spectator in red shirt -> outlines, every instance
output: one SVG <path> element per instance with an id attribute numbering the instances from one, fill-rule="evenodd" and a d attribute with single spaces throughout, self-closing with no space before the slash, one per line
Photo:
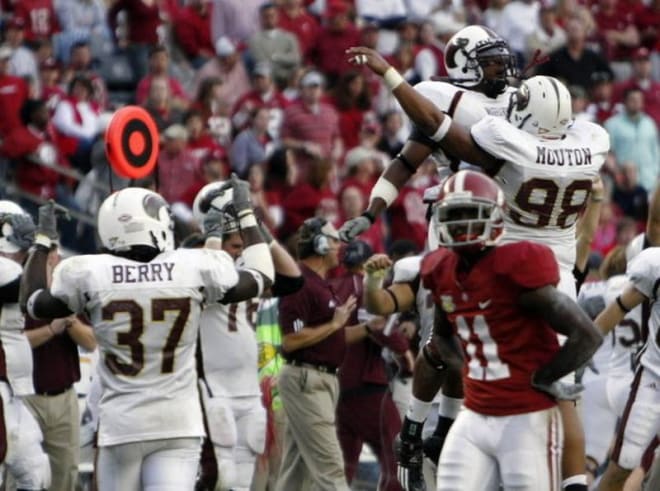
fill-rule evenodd
<path id="1" fill-rule="evenodd" d="M 271 66 L 268 62 L 260 62 L 255 65 L 252 76 L 252 90 L 247 93 L 236 102 L 233 109 L 232 121 L 235 129 L 244 129 L 249 121 L 251 114 L 255 109 L 263 107 L 268 108 L 270 117 L 268 130 L 270 135 L 273 139 L 278 139 L 284 113 L 284 109 L 289 105 L 289 102 L 276 87 L 273 80 Z"/>
<path id="2" fill-rule="evenodd" d="M 322 27 L 311 54 L 317 66 L 327 77 L 329 86 L 333 87 L 341 75 L 352 68 L 348 63 L 345 51 L 350 47 L 358 45 L 360 40 L 360 32 L 349 18 L 350 5 L 339 0 L 334 0 L 328 3 L 325 15 L 326 23 Z"/>
<path id="3" fill-rule="evenodd" d="M 227 154 L 226 150 L 214 139 L 205 125 L 203 115 L 201 111 L 196 109 L 192 109 L 184 114 L 182 121 L 188 132 L 189 137 L 188 142 L 188 148 L 198 160 L 203 161 L 208 155 L 212 155 L 220 156 L 226 160 Z"/>
<path id="4" fill-rule="evenodd" d="M 394 451 L 394 441 L 401 428 L 401 419 L 392 398 L 386 366 L 382 353 L 384 347 L 403 357 L 408 349 L 408 342 L 401 333 L 395 331 L 388 335 L 384 334 L 385 318 L 369 315 L 361 306 L 363 287 L 363 264 L 372 254 L 369 245 L 360 241 L 355 241 L 346 246 L 341 262 L 347 271 L 342 276 L 329 280 L 341 302 L 353 295 L 358 299 L 358 307 L 349 320 L 351 326 L 360 322 L 365 324 L 368 336 L 356 343 L 348 345 L 339 374 L 340 394 L 337 409 L 337 431 L 344 458 L 346 477 L 349 485 L 355 477 L 362 448 L 366 443 L 376 455 L 381 469 L 378 489 L 385 491 L 402 491 L 397 478 L 397 469 Z"/>
<path id="5" fill-rule="evenodd" d="M 333 91 L 333 96 L 331 100 L 339 114 L 339 124 L 340 134 L 345 148 L 353 148 L 359 144 L 359 134 L 363 123 L 364 117 L 367 112 L 371 111 L 372 107 L 370 91 L 362 74 L 354 70 L 350 70 L 342 75 Z"/>
<path id="6" fill-rule="evenodd" d="M 60 84 L 60 76 L 61 70 L 59 65 L 54 58 L 47 58 L 40 66 L 40 70 L 41 86 L 42 90 L 41 97 L 46 103 L 52 115 L 57 105 L 62 99 L 66 97 L 66 93 L 62 88 Z"/>
<path id="7" fill-rule="evenodd" d="M 22 78 L 14 76 L 9 74 L 9 63 L 12 53 L 12 49 L 5 45 L 0 47 L 0 115 L 0 137 L 4 137 L 15 129 L 21 126 L 20 111 L 23 104 L 27 99 L 29 94 L 29 88 L 27 82 Z"/>
<path id="8" fill-rule="evenodd" d="M 199 68 L 215 55 L 211 32 L 211 28 L 212 4 L 207 0 L 189 0 L 188 5 L 184 7 L 180 10 L 174 26 L 175 34 L 179 45 L 190 62 L 195 69 Z"/>
<path id="9" fill-rule="evenodd" d="M 189 105 L 189 98 L 179 80 L 169 74 L 170 62 L 170 57 L 166 47 L 161 45 L 151 48 L 149 55 L 149 72 L 138 84 L 135 97 L 137 104 L 143 104 L 146 100 L 152 81 L 154 77 L 165 77 L 169 86 L 173 106 L 177 107 L 181 109 L 186 109 Z"/>
<path id="10" fill-rule="evenodd" d="M 624 61 L 628 60 L 634 49 L 639 46 L 640 40 L 639 33 L 635 24 L 635 14 L 629 9 L 622 8 L 621 2 L 617 0 L 599 0 L 593 16 L 597 26 L 597 36 L 599 41 L 603 43 L 603 51 L 609 61 Z"/>
<path id="11" fill-rule="evenodd" d="M 653 80 L 652 75 L 652 65 L 649 50 L 645 47 L 640 47 L 634 53 L 632 57 L 632 76 L 623 82 L 615 83 L 613 97 L 614 102 L 623 102 L 623 96 L 629 89 L 636 88 L 642 91 L 644 95 L 644 109 L 646 113 L 653 118 L 657 126 L 660 128 L 660 82 Z"/>
<path id="12" fill-rule="evenodd" d="M 61 83 L 65 85 L 71 82 L 73 78 L 79 75 L 84 75 L 91 80 L 93 90 L 92 99 L 100 108 L 106 108 L 108 105 L 108 91 L 104 80 L 97 72 L 95 68 L 90 45 L 88 41 L 80 41 L 72 44 L 70 55 L 69 64 L 62 74 Z"/>
<path id="13" fill-rule="evenodd" d="M 60 31 L 58 20 L 54 9 L 53 0 L 22 0 L 16 3 L 14 14 L 16 17 L 24 20 L 26 25 L 25 34 L 25 39 L 28 44 L 34 47 L 41 40 L 50 38 L 56 33 Z"/>
<path id="14" fill-rule="evenodd" d="M 167 77 L 159 76 L 152 79 L 147 99 L 142 106 L 147 110 L 154 120 L 159 130 L 162 131 L 174 124 L 182 123 L 183 111 L 173 104 Z"/>
<path id="15" fill-rule="evenodd" d="M 291 191 L 297 180 L 297 167 L 293 156 L 293 152 L 283 147 L 274 150 L 268 159 L 265 166 L 264 191 L 269 208 L 269 213 L 273 220 L 273 225 L 272 229 L 278 231 L 284 221 L 284 210 L 282 204 L 285 198 Z"/>
<path id="16" fill-rule="evenodd" d="M 649 4 L 637 12 L 636 19 L 636 25 L 639 31 L 642 45 L 651 51 L 660 52 L 660 0 L 652 0 Z"/>
<path id="17" fill-rule="evenodd" d="M 332 105 L 322 102 L 324 79 L 320 72 L 310 71 L 301 78 L 300 85 L 300 99 L 286 108 L 282 127 L 281 140 L 289 148 L 295 150 L 295 158 L 300 172 L 298 177 L 300 182 L 304 182 L 308 175 L 321 159 L 329 159 L 334 166 L 343 152 L 339 128 L 339 116 Z"/>
<path id="18" fill-rule="evenodd" d="M 127 52 L 133 73 L 135 85 L 145 76 L 148 63 L 148 57 L 149 49 L 159 43 L 158 29 L 161 24 L 161 8 L 162 0 L 115 0 L 108 10 L 108 22 L 112 33 L 116 35 L 118 26 L 117 19 L 120 12 L 124 11 L 126 15 L 128 31 L 127 36 Z"/>
<path id="19" fill-rule="evenodd" d="M 591 102 L 586 110 L 592 117 L 594 122 L 602 124 L 615 113 L 615 106 L 613 98 L 613 83 L 611 73 L 603 71 L 604 72 L 595 72 L 591 74 L 592 83 L 589 90 Z"/>
<path id="20" fill-rule="evenodd" d="M 181 201 L 183 196 L 190 187 L 201 178 L 201 170 L 199 162 L 187 147 L 188 132 L 181 124 L 174 124 L 166 129 L 162 135 L 162 146 L 159 153 L 156 171 L 159 193 L 170 203 Z"/>
<path id="21" fill-rule="evenodd" d="M 303 5 L 303 0 L 283 0 L 280 8 L 279 27 L 295 35 L 298 41 L 304 63 L 313 63 L 311 52 L 317 40 L 320 31 L 320 27 L 316 18 L 309 14 Z"/>
<path id="22" fill-rule="evenodd" d="M 203 80 L 200 85 L 193 107 L 201 112 L 205 124 L 213 138 L 217 140 L 220 145 L 227 147 L 231 142 L 233 130 L 230 114 L 231 107 L 223 97 L 223 82 L 221 78 L 217 77 L 210 77 Z"/>
<path id="23" fill-rule="evenodd" d="M 343 187 L 339 195 L 340 209 L 340 221 L 337 223 L 343 223 L 347 220 L 361 215 L 367 203 L 367 197 L 357 185 L 349 184 Z M 360 241 L 364 241 L 375 252 L 384 252 L 385 249 L 384 244 L 384 226 L 379 216 L 377 223 L 359 236 L 358 237 Z"/>

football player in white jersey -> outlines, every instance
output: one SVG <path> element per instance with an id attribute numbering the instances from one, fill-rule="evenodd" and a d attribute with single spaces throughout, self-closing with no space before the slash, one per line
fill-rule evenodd
<path id="1" fill-rule="evenodd" d="M 22 273 L 22 264 L 34 239 L 35 226 L 31 217 L 18 204 L 2 199 L 0 206 L 0 345 L 4 353 L 6 369 L 6 378 L 0 382 L 0 393 L 4 407 L 4 416 L 7 435 L 7 452 L 5 463 L 18 489 L 33 490 L 47 489 L 51 482 L 51 472 L 48 458 L 41 446 L 43 435 L 36 421 L 23 402 L 23 397 L 34 394 L 32 350 L 23 329 L 25 321 L 18 302 L 20 278 Z"/>
<path id="2" fill-rule="evenodd" d="M 659 294 L 660 280 L 660 247 L 651 247 L 642 251 L 628 265 L 627 272 L 630 282 L 624 290 L 597 318 L 595 322 L 602 332 L 606 334 L 617 326 L 631 310 L 644 302 L 648 302 L 650 310 L 649 327 L 649 336 L 635 374 L 613 449 L 610 461 L 598 489 L 602 491 L 622 490 L 626 480 L 634 468 L 640 465 L 642 456 L 647 447 L 660 432 L 660 299 Z"/>
<path id="3" fill-rule="evenodd" d="M 445 49 L 445 67 L 449 76 L 447 82 L 425 81 L 416 85 L 415 89 L 432 101 L 442 111 L 450 115 L 458 123 L 468 128 L 487 114 L 505 118 L 510 94 L 516 90 L 508 85 L 508 78 L 517 75 L 515 58 L 504 40 L 491 30 L 483 26 L 466 26 L 451 37 Z M 396 198 L 399 191 L 428 157 L 432 155 L 438 163 L 441 176 L 447 175 L 448 165 L 455 171 L 460 161 L 450 154 L 445 154 L 438 144 L 416 128 L 399 154 L 389 164 L 377 182 L 371 194 L 368 207 L 362 216 L 354 218 L 343 224 L 339 231 L 341 239 L 348 243 L 370 227 L 374 221 Z"/>
<path id="4" fill-rule="evenodd" d="M 217 463 L 218 479 L 215 489 L 222 490 L 246 491 L 250 488 L 257 458 L 264 450 L 266 431 L 266 412 L 262 405 L 258 374 L 258 345 L 255 332 L 259 298 L 253 298 L 241 302 L 208 304 L 200 315 L 200 339 L 202 375 L 200 386 L 207 424 Z M 220 248 L 228 253 L 240 268 L 244 266 L 243 250 L 244 244 L 238 221 L 233 212 L 233 193 L 229 190 L 217 193 L 223 186 L 223 182 L 214 182 L 203 187 L 194 199 L 193 212 L 197 222 L 203 224 L 209 209 L 215 209 L 225 215 L 225 227 Z M 262 228 L 271 252 L 275 269 L 275 280 L 271 290 L 276 297 L 295 292 L 303 285 L 301 273 L 294 259 Z"/>
<path id="5" fill-rule="evenodd" d="M 35 318 L 61 317 L 86 310 L 98 339 L 100 358 L 98 368 L 102 391 L 99 413 L 97 477 L 99 490 L 194 490 L 204 428 L 196 380 L 195 353 L 202 305 L 223 300 L 240 301 L 257 296 L 272 282 L 274 275 L 271 255 L 259 231 L 250 200 L 249 188 L 232 176 L 234 205 L 245 244 L 243 269 L 238 270 L 227 252 L 208 249 L 174 249 L 173 224 L 167 202 L 157 193 L 142 188 L 126 188 L 109 196 L 100 207 L 97 220 L 99 237 L 106 253 L 69 257 L 55 267 L 51 287 L 47 288 L 46 267 L 47 251 L 56 230 L 56 205 L 51 202 L 40 207 L 35 246 L 28 259 L 21 284 L 21 305 Z M 205 226 L 210 239 L 219 240 L 223 233 L 223 215 L 213 210 L 207 214 Z"/>
<path id="6" fill-rule="evenodd" d="M 468 162 L 479 166 L 498 181 L 505 195 L 508 207 L 505 216 L 506 233 L 503 244 L 525 240 L 540 242 L 551 247 L 560 268 L 559 289 L 574 299 L 576 294 L 573 273 L 576 252 L 575 223 L 587 200 L 590 190 L 610 147 L 608 134 L 602 127 L 588 122 L 572 120 L 571 98 L 565 86 L 553 77 L 536 76 L 523 82 L 518 90 L 511 94 L 506 119 L 486 115 L 468 130 L 460 124 L 454 124 L 451 117 L 439 110 L 433 102 L 415 90 L 375 51 L 363 46 L 347 50 L 350 63 L 367 66 L 383 78 L 411 120 L 447 153 Z M 586 490 L 583 432 L 573 402 L 567 401 L 560 404 L 567 438 L 562 465 L 564 478 L 563 487 L 568 490 Z"/>

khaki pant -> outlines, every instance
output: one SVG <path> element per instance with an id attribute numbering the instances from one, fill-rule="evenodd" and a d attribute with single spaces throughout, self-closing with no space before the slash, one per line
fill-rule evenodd
<path id="1" fill-rule="evenodd" d="M 73 387 L 63 393 L 55 396 L 33 395 L 24 399 L 27 406 L 33 414 L 39 425 L 44 436 L 43 447 L 49 458 L 52 474 L 52 484 L 48 491 L 74 491 L 76 486 L 79 461 L 79 432 L 80 422 L 77 397 Z"/>
<path id="2" fill-rule="evenodd" d="M 308 368 L 285 365 L 279 375 L 279 390 L 287 420 L 284 438 L 284 448 L 277 491 L 350 491 L 345 476 L 343 458 L 336 432 L 335 411 L 338 399 L 339 385 L 336 376 Z"/>

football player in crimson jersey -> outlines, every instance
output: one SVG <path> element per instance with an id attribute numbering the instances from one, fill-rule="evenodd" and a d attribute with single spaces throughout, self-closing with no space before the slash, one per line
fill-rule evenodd
<path id="1" fill-rule="evenodd" d="M 411 120 L 446 152 L 469 163 L 477 165 L 499 182 L 506 198 L 507 210 L 504 216 L 507 231 L 504 241 L 530 240 L 550 245 L 560 268 L 560 290 L 575 298 L 575 279 L 573 274 L 576 252 L 576 221 L 586 202 L 595 179 L 609 151 L 609 137 L 603 127 L 584 121 L 572 121 L 571 97 L 565 86 L 551 77 L 537 76 L 524 81 L 518 90 L 511 95 L 505 119 L 486 115 L 468 129 L 464 125 L 455 123 L 430 100 L 410 86 L 378 53 L 368 48 L 358 47 L 347 50 L 350 62 L 357 64 L 365 64 L 374 72 L 381 75 Z M 584 437 L 579 416 L 572 402 L 561 402 L 561 409 L 567 437 L 562 469 L 564 490 L 587 491 Z"/>
<path id="2" fill-rule="evenodd" d="M 556 400 L 575 398 L 581 388 L 558 380 L 586 362 L 603 340 L 594 325 L 576 303 L 555 288 L 559 280 L 559 271 L 552 252 L 548 247 L 527 241 L 497 245 L 503 231 L 503 194 L 495 182 L 483 174 L 471 171 L 460 171 L 443 183 L 432 217 L 441 247 L 424 257 L 421 267 L 422 283 L 431 291 L 436 307 L 433 333 L 421 352 L 425 363 L 416 363 L 413 385 L 414 400 L 402 434 L 416 432 L 428 409 L 427 401 L 436 393 L 449 366 L 461 368 L 465 399 L 464 406 L 449 432 L 439 461 L 437 489 L 441 491 L 514 489 L 535 491 L 560 489 L 559 461 L 563 434 Z M 557 332 L 568 337 L 562 347 L 558 345 Z M 425 376 L 416 376 L 421 370 Z"/>
<path id="3" fill-rule="evenodd" d="M 174 249 L 173 223 L 168 205 L 160 195 L 145 189 L 128 187 L 109 196 L 100 207 L 97 220 L 99 236 L 106 253 L 69 257 L 55 267 L 51 286 L 47 287 L 46 261 L 50 243 L 56 235 L 56 205 L 51 202 L 40 207 L 35 243 L 26 264 L 20 290 L 21 306 L 34 318 L 63 317 L 86 310 L 93 324 L 100 351 L 98 371 L 102 389 L 99 411 L 97 478 L 99 491 L 139 489 L 172 489 L 190 491 L 194 489 L 204 428 L 196 381 L 195 358 L 201 308 L 206 304 L 220 301 L 237 302 L 258 296 L 273 281 L 274 269 L 270 252 L 259 231 L 250 200 L 249 187 L 232 176 L 233 203 L 245 243 L 243 268 L 238 270 L 227 252 L 208 249 Z M 204 224 L 208 241 L 221 239 L 224 229 L 223 214 L 209 211 Z"/>

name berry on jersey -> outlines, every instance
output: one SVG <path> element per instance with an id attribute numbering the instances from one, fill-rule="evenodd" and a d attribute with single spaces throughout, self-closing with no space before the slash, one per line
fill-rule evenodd
<path id="1" fill-rule="evenodd" d="M 154 282 L 172 281 L 172 273 L 175 265 L 171 262 L 164 262 L 162 263 L 151 263 L 135 265 L 131 264 L 118 264 L 112 265 L 112 283 L 131 283 Z"/>

